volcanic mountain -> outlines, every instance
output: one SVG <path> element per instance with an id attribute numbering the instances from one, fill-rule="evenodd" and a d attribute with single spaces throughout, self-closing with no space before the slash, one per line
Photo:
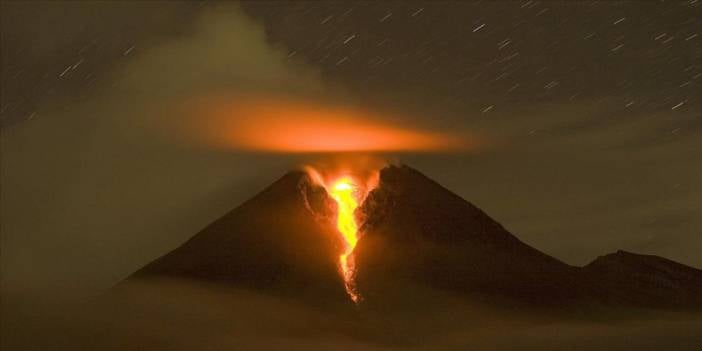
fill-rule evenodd
<path id="1" fill-rule="evenodd" d="M 673 308 L 702 308 L 702 271 L 659 257 L 620 252 L 600 257 L 584 267 L 568 265 L 525 244 L 478 208 L 409 166 L 386 166 L 380 171 L 378 184 L 366 197 L 355 213 L 361 235 L 353 252 L 355 264 L 354 284 L 362 297 L 360 306 L 380 306 L 401 296 L 412 302 L 416 287 L 498 304 L 518 302 L 536 306 L 562 307 L 594 304 Z M 181 278 L 220 283 L 308 300 L 351 304 L 339 267 L 339 256 L 343 246 L 335 226 L 337 206 L 324 187 L 315 182 L 306 171 L 292 171 L 254 197 L 214 222 L 176 249 L 150 263 L 132 275 L 127 281 L 162 277 Z"/>

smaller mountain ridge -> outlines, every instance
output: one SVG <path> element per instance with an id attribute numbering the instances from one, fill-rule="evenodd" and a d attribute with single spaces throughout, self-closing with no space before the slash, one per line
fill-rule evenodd
<path id="1" fill-rule="evenodd" d="M 620 250 L 614 253 L 599 257 L 584 267 L 582 271 L 588 281 L 598 283 L 607 293 L 602 295 L 608 302 L 626 302 L 632 305 L 639 305 L 663 307 L 675 307 L 702 306 L 702 270 L 687 266 L 658 256 L 637 254 Z"/>

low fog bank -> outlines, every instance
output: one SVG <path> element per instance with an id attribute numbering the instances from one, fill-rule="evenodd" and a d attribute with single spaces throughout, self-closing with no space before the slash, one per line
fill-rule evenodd
<path id="1" fill-rule="evenodd" d="M 91 301 L 38 305 L 36 300 L 18 296 L 8 296 L 3 300 L 2 329 L 2 350 L 122 350 L 126 349 L 219 350 L 226 348 L 267 350 L 292 349 L 325 350 L 455 350 L 473 348 L 484 350 L 542 350 L 546 349 L 595 350 L 659 350 L 665 347 L 677 350 L 698 350 L 702 345 L 702 316 L 677 313 L 643 313 L 631 314 L 625 318 L 611 316 L 593 320 L 526 315 L 516 311 L 499 311 L 447 297 L 435 308 L 421 308 L 376 312 L 362 309 L 324 309 L 285 299 L 231 288 L 178 281 L 154 281 L 123 285 Z"/>

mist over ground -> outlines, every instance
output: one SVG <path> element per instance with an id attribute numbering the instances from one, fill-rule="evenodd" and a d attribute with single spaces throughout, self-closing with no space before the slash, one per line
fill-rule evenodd
<path id="1" fill-rule="evenodd" d="M 5 350 L 120 350 L 138 348 L 179 350 L 237 348 L 264 350 L 292 349 L 324 350 L 463 350 L 470 348 L 493 350 L 633 350 L 658 350 L 665 348 L 680 350 L 697 350 L 702 343 L 699 331 L 702 326 L 701 316 L 685 313 L 638 312 L 601 314 L 596 319 L 582 316 L 560 317 L 546 314 L 538 315 L 527 311 L 496 309 L 469 302 L 437 291 L 423 290 L 426 298 L 441 297 L 441 304 L 428 307 L 405 308 L 391 307 L 381 313 L 370 311 L 312 307 L 298 301 L 231 288 L 180 281 L 162 280 L 129 285 L 90 301 L 57 305 L 49 302 L 42 304 L 20 300 L 3 307 L 3 316 L 13 322 L 3 324 L 2 345 Z"/>

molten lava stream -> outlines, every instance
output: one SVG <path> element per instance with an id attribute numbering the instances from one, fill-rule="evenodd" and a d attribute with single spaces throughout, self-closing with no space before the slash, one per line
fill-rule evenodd
<path id="1" fill-rule="evenodd" d="M 351 299 L 357 304 L 360 300 L 360 296 L 356 290 L 354 278 L 355 270 L 353 252 L 358 240 L 358 228 L 354 214 L 355 211 L 358 206 L 357 195 L 357 187 L 350 177 L 343 177 L 334 182 L 330 190 L 330 194 L 337 204 L 337 228 L 342 236 L 344 243 L 344 250 L 339 259 L 341 272 L 344 280 L 346 290 Z"/>

